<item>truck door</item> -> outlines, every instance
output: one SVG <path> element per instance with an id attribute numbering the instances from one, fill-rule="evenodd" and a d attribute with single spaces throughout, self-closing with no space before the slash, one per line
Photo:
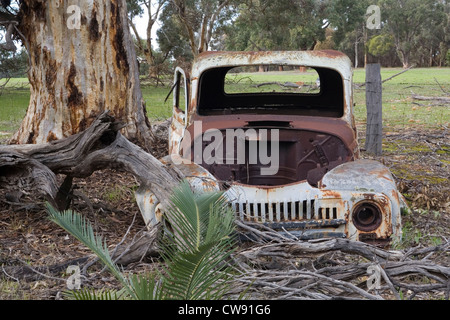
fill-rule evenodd
<path id="1" fill-rule="evenodd" d="M 189 95 L 189 80 L 184 70 L 178 67 L 177 67 L 175 71 L 173 89 L 173 112 L 171 124 L 169 128 L 169 155 L 180 155 L 180 146 L 187 124 L 187 118 Z"/>

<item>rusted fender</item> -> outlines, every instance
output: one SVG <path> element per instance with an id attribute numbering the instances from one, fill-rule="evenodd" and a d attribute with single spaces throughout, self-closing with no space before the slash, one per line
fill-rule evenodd
<path id="1" fill-rule="evenodd" d="M 194 191 L 202 192 L 219 191 L 220 189 L 219 183 L 214 176 L 213 176 L 204 168 L 192 162 L 183 163 L 183 159 L 177 155 L 169 155 L 160 160 L 163 164 L 175 166 L 177 170 L 179 170 L 189 183 L 191 187 Z M 142 185 L 135 193 L 137 203 L 145 223 L 147 227 L 152 227 L 162 220 L 162 209 L 159 201 L 149 188 Z"/>
<path id="2" fill-rule="evenodd" d="M 396 189 L 396 185 L 393 177 L 389 169 L 379 162 L 372 160 L 363 159 L 359 160 L 348 162 L 338 166 L 326 174 L 322 179 L 319 185 L 321 189 L 338 190 L 366 191 L 373 192 L 382 192 L 387 190 Z"/>
<path id="3" fill-rule="evenodd" d="M 389 199 L 391 216 L 392 233 L 401 238 L 401 213 L 406 210 L 409 210 L 406 201 L 403 196 L 398 190 L 394 179 L 389 169 L 381 163 L 377 161 L 364 159 L 351 162 L 345 163 L 333 169 L 324 176 L 319 184 L 319 188 L 323 190 L 328 190 L 331 192 L 339 190 L 340 191 L 358 192 L 364 194 L 382 194 Z"/>

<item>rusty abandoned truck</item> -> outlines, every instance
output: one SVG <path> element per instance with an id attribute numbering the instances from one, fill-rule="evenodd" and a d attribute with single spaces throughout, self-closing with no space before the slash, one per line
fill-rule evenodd
<path id="1" fill-rule="evenodd" d="M 199 55 L 194 62 L 190 75 L 178 67 L 175 72 L 173 116 L 169 130 L 169 155 L 160 161 L 172 163 L 185 174 L 192 187 L 198 190 L 222 189 L 236 212 L 236 220 L 258 222 L 301 239 L 338 237 L 379 244 L 385 244 L 401 238 L 401 211 L 407 207 L 388 168 L 376 161 L 360 158 L 356 127 L 353 112 L 353 72 L 350 59 L 339 51 L 325 50 L 321 51 L 236 52 L 207 52 Z M 256 70 L 261 67 L 275 66 L 281 70 L 291 70 L 299 66 L 315 72 L 318 80 L 309 85 L 304 82 L 266 83 L 250 86 L 250 90 L 237 91 L 232 85 L 246 79 L 235 80 L 240 71 Z M 143 192 L 135 195 L 145 222 L 153 226 L 161 220 L 160 206 L 152 192 Z"/>

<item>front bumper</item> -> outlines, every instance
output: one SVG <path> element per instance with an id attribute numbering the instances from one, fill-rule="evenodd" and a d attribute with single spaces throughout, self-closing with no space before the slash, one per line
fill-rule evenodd
<path id="1" fill-rule="evenodd" d="M 384 242 L 396 239 L 401 239 L 401 224 L 400 217 L 401 207 L 405 204 L 401 201 L 402 197 L 397 191 L 392 177 L 387 169 L 376 161 L 362 160 L 345 164 L 329 172 L 323 179 L 318 188 L 312 187 L 306 181 L 284 186 L 272 187 L 254 186 L 235 184 L 225 193 L 235 210 L 237 218 L 243 222 L 258 222 L 278 231 L 288 233 L 300 239 L 310 239 L 330 237 L 339 237 L 362 241 Z M 354 213 L 362 208 L 366 208 L 378 214 L 377 219 L 371 223 L 369 218 L 366 226 L 360 223 L 361 218 Z M 360 172 L 351 178 L 355 171 Z"/>
<path id="2" fill-rule="evenodd" d="M 397 190 L 392 176 L 387 168 L 378 162 L 369 160 L 359 160 L 340 165 L 326 174 L 320 182 L 318 187 L 313 187 L 305 181 L 287 185 L 272 187 L 246 185 L 233 183 L 229 189 L 224 193 L 230 202 L 236 213 L 236 219 L 244 222 L 256 222 L 269 227 L 279 232 L 294 236 L 302 240 L 333 237 L 344 238 L 366 242 L 383 243 L 401 239 L 401 212 L 403 208 L 407 208 L 404 199 Z M 178 169 L 186 176 L 193 189 L 200 191 L 219 190 L 219 183 L 210 173 L 200 166 L 192 163 L 176 165 Z M 150 227 L 161 221 L 162 215 L 158 200 L 150 190 L 143 188 L 136 191 L 136 198 L 141 212 L 146 224 Z M 362 227 L 355 214 L 361 208 L 379 212 L 377 219 L 370 223 L 370 217 L 362 216 Z M 171 158 L 165 158 L 163 162 L 169 162 Z M 369 225 L 363 225 L 368 221 Z"/>

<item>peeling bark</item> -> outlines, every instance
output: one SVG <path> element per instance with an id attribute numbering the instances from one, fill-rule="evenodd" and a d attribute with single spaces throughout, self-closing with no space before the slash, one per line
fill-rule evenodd
<path id="1" fill-rule="evenodd" d="M 31 96 L 27 114 L 19 130 L 11 140 L 12 144 L 29 144 L 46 143 L 78 133 L 89 127 L 102 112 L 108 110 L 120 121 L 128 125 L 121 130 L 128 139 L 151 151 L 152 137 L 139 82 L 139 74 L 135 51 L 128 28 L 126 0 L 100 1 L 61 1 L 23 0 L 18 18 L 20 31 L 28 41 L 31 68 L 29 72 L 29 78 L 31 86 Z M 80 12 L 68 10 L 70 5 L 78 6 Z M 71 23 L 79 18 L 79 26 Z"/>

